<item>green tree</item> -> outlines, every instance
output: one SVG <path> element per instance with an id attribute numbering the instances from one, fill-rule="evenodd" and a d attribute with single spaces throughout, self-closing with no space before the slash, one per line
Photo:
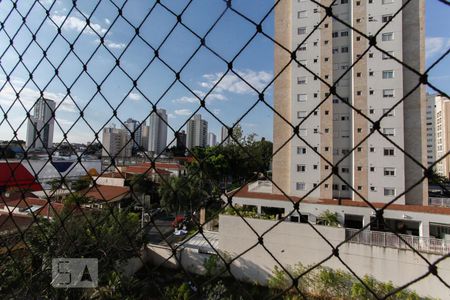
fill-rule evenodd
<path id="1" fill-rule="evenodd" d="M 90 177 L 88 176 L 84 176 L 80 178 L 72 183 L 71 186 L 72 190 L 76 191 L 76 192 L 80 191 L 89 187 L 92 181 Z"/>
<path id="2" fill-rule="evenodd" d="M 39 220 L 39 225 L 32 226 L 24 235 L 25 242 L 28 246 L 25 254 L 18 259 L 22 265 L 22 272 L 12 281 L 19 282 L 24 287 L 20 292 L 23 298 L 87 298 L 96 290 L 60 289 L 54 289 L 50 286 L 51 280 L 51 262 L 53 257 L 86 257 L 98 259 L 99 275 L 99 287 L 97 291 L 106 286 L 112 287 L 111 280 L 117 280 L 116 276 L 118 265 L 129 258 L 138 256 L 143 242 L 140 232 L 139 215 L 132 213 L 104 210 L 106 211 L 86 211 L 82 214 L 63 212 L 60 219 L 58 218 L 51 222 L 45 219 Z M 8 285 L 13 288 L 13 284 Z"/>
<path id="3" fill-rule="evenodd" d="M 323 212 L 318 216 L 317 224 L 334 227 L 336 227 L 340 226 L 340 223 L 338 219 L 337 214 L 336 212 L 332 212 L 328 210 L 327 210 Z"/>

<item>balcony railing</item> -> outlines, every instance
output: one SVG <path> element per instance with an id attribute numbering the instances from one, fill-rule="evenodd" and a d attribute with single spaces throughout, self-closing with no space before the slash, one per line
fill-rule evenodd
<path id="1" fill-rule="evenodd" d="M 432 206 L 446 207 L 450 207 L 450 198 L 445 198 L 433 197 L 429 197 L 429 205 Z"/>
<path id="2" fill-rule="evenodd" d="M 346 228 L 346 239 L 352 237 L 348 242 L 375 246 L 386 247 L 398 249 L 409 250 L 416 249 L 417 251 L 435 254 L 445 255 L 450 253 L 450 242 L 445 240 L 433 238 L 414 236 L 410 235 L 396 234 L 389 232 L 370 231 L 366 230 L 358 233 L 359 229 L 350 229 Z"/>

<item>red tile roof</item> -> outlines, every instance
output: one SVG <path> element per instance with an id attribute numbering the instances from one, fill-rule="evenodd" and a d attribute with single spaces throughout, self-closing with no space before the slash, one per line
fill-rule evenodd
<path id="1" fill-rule="evenodd" d="M 32 217 L 27 215 L 21 215 L 4 213 L 0 213 L 0 232 L 11 231 L 15 231 L 19 228 L 21 230 L 23 230 L 29 227 L 33 222 L 34 221 Z"/>
<path id="2" fill-rule="evenodd" d="M 62 212 L 64 205 L 61 203 L 53 202 L 49 205 L 48 201 L 44 199 L 28 197 L 27 198 L 18 200 L 14 200 L 4 203 L 9 207 L 11 212 L 18 212 L 19 209 L 25 209 L 34 206 L 41 207 L 33 213 L 37 215 L 47 216 L 50 208 L 50 216 L 55 212 L 59 214 Z"/>
<path id="3" fill-rule="evenodd" d="M 124 178 L 125 180 L 126 176 L 126 173 L 112 172 L 107 172 L 109 173 L 104 173 L 100 175 L 99 176 L 99 177 L 116 178 Z"/>
<path id="4" fill-rule="evenodd" d="M 155 174 L 164 175 L 169 175 L 172 173 L 168 171 L 163 169 L 157 168 L 156 171 L 156 173 L 154 169 L 150 169 L 150 166 L 127 166 L 124 172 L 126 173 L 137 174 L 144 174 L 151 175 Z"/>
<path id="5" fill-rule="evenodd" d="M 245 198 L 261 199 L 266 200 L 289 201 L 298 202 L 301 198 L 294 196 L 290 196 L 288 199 L 285 195 L 281 194 L 254 192 L 248 191 L 248 184 L 241 189 L 241 190 L 228 193 L 234 196 Z M 424 213 L 439 214 L 450 215 L 450 208 L 442 207 L 430 206 L 410 205 L 392 204 L 387 207 L 388 211 L 389 210 L 416 212 Z M 303 199 L 302 202 L 307 203 L 314 203 L 324 205 L 339 205 L 338 200 L 328 199 L 316 199 L 318 200 Z M 369 207 L 365 202 L 361 201 L 356 201 L 349 199 L 343 199 L 339 202 L 344 206 L 361 207 Z M 387 204 L 383 203 L 371 202 L 372 205 L 376 208 L 382 208 Z"/>
<path id="6" fill-rule="evenodd" d="M 107 201 L 119 201 L 127 196 L 130 192 L 130 188 L 127 186 L 123 187 L 119 186 L 96 185 L 91 187 L 80 194 L 85 195 L 85 196 L 94 200 L 102 202 Z"/>
<path id="7" fill-rule="evenodd" d="M 156 162 L 155 165 L 156 168 L 164 169 L 179 170 L 184 169 L 184 166 L 180 164 L 176 163 L 170 163 Z M 136 166 L 147 167 L 151 167 L 151 163 L 147 162 L 139 165 Z"/>

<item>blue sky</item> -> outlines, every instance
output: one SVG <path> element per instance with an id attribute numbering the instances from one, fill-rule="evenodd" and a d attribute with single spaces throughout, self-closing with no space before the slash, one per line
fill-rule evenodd
<path id="1" fill-rule="evenodd" d="M 67 130 L 79 116 L 77 107 L 84 109 L 84 116 L 94 130 L 98 130 L 106 124 L 121 125 L 117 119 L 109 120 L 113 113 L 105 99 L 115 108 L 122 102 L 117 111 L 117 117 L 124 121 L 130 117 L 141 121 L 147 118 L 154 103 L 159 100 L 158 107 L 168 110 L 170 124 L 177 130 L 199 106 L 195 97 L 178 81 L 166 92 L 176 77 L 170 69 L 178 71 L 196 50 L 200 39 L 179 24 L 160 48 L 161 44 L 176 22 L 176 17 L 158 4 L 140 28 L 140 34 L 145 41 L 134 37 L 134 29 L 127 22 L 137 27 L 144 19 L 155 1 L 129 0 L 123 8 L 123 15 L 129 22 L 117 16 L 117 9 L 113 4 L 122 7 L 123 1 L 102 0 L 97 8 L 97 1 L 77 1 L 77 9 L 73 9 L 71 1 L 54 1 L 45 0 L 33 7 L 27 17 L 27 24 L 34 33 L 46 15 L 43 7 L 50 8 L 51 21 L 47 19 L 36 35 L 36 40 L 43 49 L 50 45 L 47 55 L 52 64 L 57 66 L 64 60 L 59 70 L 59 79 L 52 79 L 54 72 L 50 63 L 44 60 L 38 65 L 43 52 L 34 42 L 27 48 L 33 36 L 23 26 L 14 39 L 14 47 L 21 54 L 27 49 L 23 55 L 24 67 L 21 63 L 16 67 L 18 55 L 10 45 L 8 35 L 12 36 L 20 26 L 22 17 L 15 11 L 4 21 L 12 5 L 11 1 L 0 1 L 0 19 L 4 24 L 5 31 L 0 31 L 0 51 L 2 68 L 0 72 L 0 104 L 13 128 L 18 128 L 25 118 L 26 111 L 39 96 L 39 90 L 44 90 L 47 97 L 54 99 L 60 104 L 56 115 L 61 128 L 55 127 L 55 143 L 63 138 L 61 129 Z M 233 124 L 257 99 L 257 94 L 235 75 L 230 74 L 210 93 L 205 104 L 211 112 L 228 125 Z M 258 89 L 262 89 L 271 81 L 273 74 L 273 42 L 261 35 L 257 35 L 234 62 L 233 67 L 236 72 Z M 206 44 L 226 60 L 232 59 L 255 32 L 255 27 L 233 12 L 229 10 L 206 38 Z M 181 80 L 200 97 L 204 96 L 227 69 L 227 65 L 209 50 L 201 48 L 181 72 Z M 450 9 L 436 0 L 427 0 L 427 59 L 430 64 L 450 47 L 449 17 Z M 182 21 L 199 36 L 203 36 L 225 8 L 225 2 L 220 0 L 195 0 L 182 14 Z M 241 122 L 245 133 L 255 132 L 260 136 L 272 139 L 272 112 L 260 102 Z M 258 23 L 274 4 L 272 0 L 257 1 L 233 0 L 233 7 Z M 446 92 L 450 93 L 450 58 L 448 57 L 431 72 L 431 81 Z M 93 140 L 93 134 L 85 122 L 80 119 L 69 133 L 69 142 L 87 142 Z M 210 131 L 219 134 L 221 125 L 206 110 L 202 109 L 198 112 L 208 120 Z M 14 132 L 4 118 L 0 117 L 0 139 L 10 140 Z M 180 14 L 189 1 L 160 1 L 176 14 Z M 74 43 L 74 54 L 66 55 L 70 49 L 68 43 L 59 36 L 53 41 L 58 29 L 53 23 L 60 25 L 63 21 L 62 34 L 70 43 Z M 273 36 L 273 13 L 263 22 L 263 29 L 268 35 Z M 25 16 L 34 1 L 19 1 L 16 8 Z M 147 64 L 153 59 L 154 51 L 148 44 L 159 49 L 160 57 L 167 65 L 156 59 L 147 69 Z M 18 130 L 19 138 L 25 139 L 26 122 Z M 17 101 L 13 104 L 15 92 L 19 91 L 24 108 Z M 102 45 L 92 57 L 99 44 L 99 35 L 104 36 L 106 48 Z M 83 72 L 80 60 L 87 63 L 89 76 Z M 266 99 L 272 104 L 272 88 L 266 91 Z M 113 56 L 120 57 L 121 69 L 113 68 L 116 62 Z M 134 79 L 140 76 L 135 90 L 131 80 L 124 72 Z M 91 16 L 90 21 L 91 28 L 85 28 L 85 16 Z M 28 70 L 34 70 L 33 82 L 28 81 Z M 102 84 L 101 94 L 96 95 L 97 85 L 94 81 Z M 6 74 L 12 72 L 9 83 L 5 84 Z M 67 96 L 66 85 L 71 87 L 71 95 Z"/>

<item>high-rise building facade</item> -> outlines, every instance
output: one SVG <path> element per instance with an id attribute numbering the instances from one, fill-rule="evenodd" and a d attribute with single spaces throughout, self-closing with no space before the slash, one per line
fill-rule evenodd
<path id="1" fill-rule="evenodd" d="M 167 146 L 167 114 L 165 109 L 157 109 L 156 113 L 152 113 L 150 117 L 149 126 L 149 143 L 148 150 L 155 155 L 159 155 L 164 152 Z"/>
<path id="2" fill-rule="evenodd" d="M 185 148 L 186 146 L 186 142 L 187 136 L 185 131 L 183 130 L 182 130 L 177 134 L 176 143 L 176 147 L 179 148 Z"/>
<path id="3" fill-rule="evenodd" d="M 194 147 L 206 147 L 208 142 L 208 122 L 205 120 L 203 120 L 200 114 L 192 116 L 194 117 L 188 121 L 187 126 L 187 130 L 186 145 L 190 150 Z"/>
<path id="4" fill-rule="evenodd" d="M 36 101 L 34 108 L 34 114 L 28 118 L 27 131 L 26 146 L 31 149 L 47 149 L 52 147 L 53 143 L 54 125 L 55 119 L 54 115 L 56 106 L 55 101 L 43 98 L 41 98 Z"/>
<path id="5" fill-rule="evenodd" d="M 129 118 L 124 122 L 123 126 L 129 130 L 130 134 L 134 134 L 134 139 L 133 148 L 136 149 L 140 149 L 140 148 L 142 144 L 142 129 L 143 125 L 141 126 L 140 122 L 131 118 Z"/>
<path id="6" fill-rule="evenodd" d="M 209 132 L 208 135 L 208 146 L 212 147 L 216 146 L 217 142 L 217 138 L 215 134 L 211 132 Z"/>
<path id="7" fill-rule="evenodd" d="M 447 156 L 441 160 L 440 159 L 446 155 L 450 149 L 450 99 L 440 95 L 428 95 L 427 112 L 427 150 L 429 151 L 428 156 L 429 160 L 428 163 L 431 164 L 438 160 L 440 160 L 434 168 L 437 173 L 448 178 L 450 175 L 450 160 Z"/>
<path id="8" fill-rule="evenodd" d="M 374 35 L 381 30 L 376 39 L 377 46 L 384 50 L 387 54 L 370 47 L 368 39 L 337 20 L 326 16 L 326 10 L 311 1 L 291 0 L 278 3 L 275 12 L 275 39 L 293 52 L 297 61 L 291 61 L 292 54 L 279 47 L 275 47 L 275 74 L 282 72 L 274 84 L 274 108 L 284 118 L 274 115 L 274 149 L 282 148 L 273 158 L 273 168 L 274 192 L 279 193 L 279 188 L 290 195 L 329 199 L 334 198 L 367 199 L 374 202 L 388 202 L 398 195 L 397 204 L 427 204 L 427 182 L 420 183 L 405 195 L 401 195 L 423 177 L 423 170 L 388 140 L 392 141 L 422 164 L 426 166 L 425 119 L 426 98 L 423 85 L 409 94 L 419 82 L 420 77 L 392 59 L 390 55 L 419 71 L 424 71 L 424 0 L 412 1 L 402 9 L 403 0 L 361 1 L 336 1 L 332 8 L 333 14 L 368 36 Z M 368 139 L 374 125 L 378 126 L 382 134 L 375 131 Z M 332 0 L 321 0 L 321 5 L 331 6 Z M 294 139 L 289 140 L 293 133 L 299 134 Z M 288 125 L 283 118 L 289 121 L 296 129 Z"/>
<path id="9" fill-rule="evenodd" d="M 102 141 L 102 147 L 103 145 L 102 154 L 103 157 L 111 157 L 124 158 L 131 157 L 132 153 L 132 149 L 133 143 L 131 140 L 131 136 L 128 130 L 122 128 L 108 127 L 103 128 Z"/>
<path id="10" fill-rule="evenodd" d="M 228 128 L 226 126 L 222 126 L 221 131 L 221 141 L 222 145 L 225 145 L 229 143 L 231 139 L 229 138 L 228 133 Z"/>
<path id="11" fill-rule="evenodd" d="M 148 151 L 149 141 L 149 126 L 146 125 L 146 123 L 141 123 L 141 144 L 142 148 L 140 148 L 144 151 Z"/>
<path id="12" fill-rule="evenodd" d="M 436 108 L 435 110 L 436 104 L 436 95 L 427 95 L 426 123 L 426 129 L 427 151 L 427 159 L 428 167 L 432 165 L 436 160 L 436 127 L 435 129 L 436 124 L 435 120 Z"/>

